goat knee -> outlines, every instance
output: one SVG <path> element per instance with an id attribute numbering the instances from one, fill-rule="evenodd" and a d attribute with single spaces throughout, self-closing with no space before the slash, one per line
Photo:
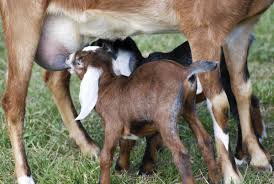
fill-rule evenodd
<path id="1" fill-rule="evenodd" d="M 25 97 L 24 99 L 21 95 L 20 98 L 18 95 L 12 94 L 8 92 L 5 92 L 4 96 L 2 100 L 2 106 L 5 112 L 6 116 L 6 117 L 9 121 L 7 122 L 20 122 L 23 120 L 25 112 Z"/>

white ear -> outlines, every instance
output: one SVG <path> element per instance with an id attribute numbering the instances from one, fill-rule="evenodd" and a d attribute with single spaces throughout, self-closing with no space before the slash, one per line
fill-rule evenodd
<path id="1" fill-rule="evenodd" d="M 102 74 L 102 70 L 94 67 L 88 67 L 86 72 L 82 80 L 80 85 L 79 100 L 81 105 L 81 109 L 80 113 L 77 117 L 76 120 L 81 120 L 83 119 L 92 111 L 96 104 L 98 97 L 99 85 L 98 87 L 100 75 Z"/>

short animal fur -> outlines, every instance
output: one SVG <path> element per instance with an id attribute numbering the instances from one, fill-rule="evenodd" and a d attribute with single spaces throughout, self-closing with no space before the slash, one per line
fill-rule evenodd
<path id="1" fill-rule="evenodd" d="M 185 0 L 44 0 L 0 0 L 0 9 L 7 52 L 8 68 L 6 87 L 3 97 L 2 104 L 4 110 L 15 163 L 15 170 L 17 181 L 21 184 L 30 184 L 34 183 L 27 160 L 23 138 L 24 119 L 28 86 L 34 60 L 42 66 L 50 70 L 61 70 L 68 67 L 65 63 L 66 57 L 79 49 L 94 38 L 115 39 L 137 34 L 180 32 L 185 35 L 190 44 L 193 61 L 210 60 L 219 61 L 221 46 L 223 46 L 228 70 L 230 74 L 231 84 L 238 106 L 243 145 L 250 156 L 250 165 L 272 171 L 271 159 L 267 153 L 258 143 L 252 129 L 250 109 L 251 87 L 251 81 L 243 77 L 249 39 L 252 29 L 262 15 L 272 4 L 274 0 L 197 0 L 193 1 Z M 229 145 L 229 136 L 226 131 L 228 118 L 229 104 L 219 79 L 219 73 L 216 69 L 214 72 L 205 73 L 201 82 L 210 112 L 212 117 L 218 157 L 225 183 L 240 183 L 242 178 L 228 149 Z M 45 81 L 51 92 L 62 118 L 72 137 L 83 153 L 95 156 L 99 153 L 99 149 L 95 142 L 89 137 L 80 122 L 75 123 L 76 112 L 72 102 L 69 90 L 69 83 L 70 75 L 66 72 L 53 72 L 47 71 L 45 77 Z"/>
<path id="2" fill-rule="evenodd" d="M 115 76 L 112 70 L 112 59 L 103 49 L 87 50 L 79 51 L 71 56 L 67 62 L 71 67 L 82 80 L 80 88 L 80 94 L 81 112 L 77 119 L 84 119 L 94 107 L 102 119 L 105 131 L 104 145 L 100 155 L 101 178 L 100 179 L 101 183 L 106 184 L 110 183 L 110 170 L 112 163 L 113 155 L 116 145 L 123 136 L 133 134 L 140 136 L 150 136 L 159 132 L 165 145 L 169 148 L 172 153 L 174 162 L 182 178 L 182 183 L 187 184 L 194 183 L 189 160 L 189 156 L 186 149 L 180 140 L 177 128 L 177 119 L 179 114 L 183 111 L 185 117 L 196 136 L 205 160 L 209 168 L 210 178 L 213 183 L 218 183 L 220 178 L 214 156 L 213 148 L 210 137 L 203 128 L 196 115 L 195 104 L 196 80 L 195 74 L 210 71 L 216 68 L 216 63 L 208 62 L 197 62 L 187 67 L 184 67 L 172 61 L 157 61 L 145 64 L 141 66 L 129 77 Z M 168 84 L 165 79 L 168 79 Z"/>

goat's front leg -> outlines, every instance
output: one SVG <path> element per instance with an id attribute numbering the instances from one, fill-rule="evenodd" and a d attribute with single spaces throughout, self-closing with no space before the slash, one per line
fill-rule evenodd
<path id="1" fill-rule="evenodd" d="M 227 184 L 232 182 L 237 183 L 241 183 L 241 175 L 236 166 L 231 152 L 229 148 L 229 136 L 227 130 L 227 126 L 229 106 L 228 100 L 226 94 L 223 89 L 221 83 L 219 69 L 211 72 L 198 75 L 202 85 L 203 91 L 207 99 L 208 104 L 208 108 L 211 114 L 213 121 L 218 160 L 221 165 L 222 174 L 224 178 L 224 182 Z M 221 52 L 221 45 L 224 35 L 220 32 L 216 33 L 212 27 L 212 29 L 206 28 L 202 28 L 195 31 L 193 31 L 188 37 L 191 46 L 193 58 L 193 62 L 200 60 L 208 60 L 219 61 Z"/>
<path id="2" fill-rule="evenodd" d="M 110 184 L 110 170 L 112 165 L 114 150 L 115 152 L 115 148 L 118 142 L 121 137 L 122 129 L 123 131 L 123 125 L 119 122 L 121 121 L 109 121 L 103 120 L 105 123 L 105 128 L 104 145 L 102 150 L 100 154 L 100 163 L 101 173 L 100 180 L 100 184 Z"/>
<path id="3" fill-rule="evenodd" d="M 251 158 L 250 164 L 258 168 L 266 169 L 272 171 L 273 167 L 271 164 L 272 163 L 270 155 L 265 152 L 259 142 L 255 134 L 256 130 L 254 132 L 253 128 L 259 128 L 263 129 L 260 124 L 258 125 L 254 123 L 252 124 L 252 118 L 251 113 L 255 110 L 251 105 L 252 90 L 251 83 L 248 73 L 246 72 L 247 68 L 247 61 L 249 45 L 249 39 L 253 26 L 258 21 L 258 17 L 251 20 L 246 21 L 239 25 L 230 33 L 226 39 L 223 47 L 226 61 L 227 69 L 228 69 L 231 81 L 231 87 L 237 103 L 238 110 L 240 122 L 241 134 L 240 133 L 242 142 L 240 151 L 238 146 L 236 157 L 240 160 L 244 160 L 247 155 L 240 152 L 239 151 L 245 152 L 249 154 Z M 252 100 L 254 107 L 254 96 Z"/>
<path id="4" fill-rule="evenodd" d="M 72 101 L 70 93 L 69 86 L 70 75 L 67 71 L 63 71 L 55 72 L 46 71 L 44 77 L 45 82 L 52 93 L 54 101 L 61 115 L 63 121 L 66 127 L 68 128 L 70 136 L 76 143 L 79 147 L 83 154 L 90 155 L 96 159 L 99 153 L 99 148 L 92 139 L 91 139 L 82 125 L 80 121 L 75 121 L 77 114 Z"/>
<path id="5" fill-rule="evenodd" d="M 7 47 L 8 65 L 8 71 L 5 91 L 3 97 L 2 103 L 5 115 L 15 163 L 15 172 L 18 184 L 34 184 L 29 166 L 27 160 L 23 140 L 23 133 L 26 99 L 28 88 L 34 57 L 38 43 L 44 15 L 44 11 L 46 8 L 46 1 L 31 1 L 23 0 L 19 3 L 14 0 L 6 2 L 0 1 L 6 47 Z M 26 5 L 26 7 L 22 7 L 22 5 Z"/>

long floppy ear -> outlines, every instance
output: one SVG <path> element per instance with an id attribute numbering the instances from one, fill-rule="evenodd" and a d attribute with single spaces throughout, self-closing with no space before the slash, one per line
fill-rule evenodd
<path id="1" fill-rule="evenodd" d="M 88 67 L 86 72 L 81 82 L 80 87 L 79 100 L 81 105 L 81 109 L 80 113 L 77 117 L 76 120 L 81 120 L 83 119 L 92 111 L 96 104 L 98 97 L 99 85 L 99 79 L 102 73 L 102 70 L 94 67 Z"/>

